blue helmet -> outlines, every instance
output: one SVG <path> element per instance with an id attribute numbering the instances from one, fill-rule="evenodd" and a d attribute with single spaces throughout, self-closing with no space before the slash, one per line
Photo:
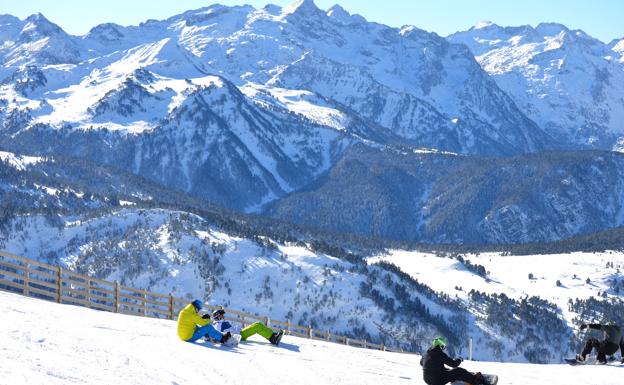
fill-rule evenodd
<path id="1" fill-rule="evenodd" d="M 197 299 L 191 303 L 198 311 L 202 309 L 203 305 L 203 302 L 201 300 Z"/>

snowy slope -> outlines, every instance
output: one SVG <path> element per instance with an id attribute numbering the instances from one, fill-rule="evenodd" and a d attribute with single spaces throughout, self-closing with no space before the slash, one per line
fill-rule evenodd
<path id="1" fill-rule="evenodd" d="M 387 256 L 370 258 L 369 262 L 384 260 L 398 266 L 404 271 L 437 291 L 453 293 L 464 299 L 468 299 L 468 293 L 473 290 L 489 293 L 502 293 L 519 299 L 527 296 L 538 296 L 556 304 L 566 313 L 569 322 L 572 315 L 566 311 L 569 298 L 577 298 L 600 297 L 604 291 L 609 295 L 619 295 L 612 290 L 612 282 L 614 278 L 624 279 L 624 274 L 620 273 L 624 266 L 624 252 L 553 254 L 555 255 L 503 255 L 496 253 L 469 254 L 464 257 L 473 263 L 484 266 L 488 272 L 487 277 L 481 277 L 466 269 L 460 261 L 452 258 L 443 258 L 432 254 L 395 250 L 391 250 Z M 613 262 L 614 268 L 605 268 L 606 262 Z M 463 290 L 456 290 L 455 286 L 460 286 Z M 557 280 L 561 282 L 561 286 L 556 285 Z M 534 275 L 533 279 L 528 278 L 530 274 Z"/>
<path id="2" fill-rule="evenodd" d="M 621 123 L 624 118 L 624 100 L 622 94 L 624 75 L 617 42 L 607 45 L 579 30 L 571 30 L 563 25 L 552 23 L 543 23 L 534 28 L 530 26 L 502 27 L 492 23 L 483 23 L 469 30 L 456 33 L 448 37 L 449 41 L 466 44 L 474 54 L 481 65 L 514 100 L 520 109 L 543 128 L 555 135 L 563 136 L 566 140 L 579 145 L 605 149 L 620 149 L 624 140 L 624 130 Z"/>
<path id="3" fill-rule="evenodd" d="M 528 260 L 533 266 L 551 256 L 504 257 L 487 255 L 466 257 L 474 264 L 483 265 L 490 273 L 485 277 L 459 260 L 397 250 L 368 261 L 368 265 L 355 256 L 341 256 L 339 252 L 324 253 L 302 242 L 292 243 L 277 242 L 265 237 L 248 238 L 230 235 L 195 215 L 169 210 L 125 207 L 100 211 L 99 215 L 72 215 L 55 217 L 53 221 L 42 215 L 19 216 L 5 223 L 0 240 L 0 249 L 109 280 L 117 280 L 124 285 L 189 298 L 202 297 L 214 305 L 221 305 L 338 333 L 417 351 L 426 346 L 431 335 L 443 333 L 454 342 L 456 351 L 465 353 L 469 336 L 475 338 L 476 356 L 480 360 L 555 363 L 574 350 L 580 342 L 576 329 L 585 311 L 595 312 L 598 322 L 623 308 L 624 278 L 620 272 L 624 265 L 623 254 L 587 254 L 573 258 L 560 257 L 541 269 L 522 270 Z M 568 308 L 568 300 L 588 299 L 592 295 L 598 302 L 589 304 L 579 303 L 575 309 Z M 515 317 L 512 324 L 495 309 L 501 304 Z M 487 294 L 505 293 L 505 298 L 474 296 L 471 289 Z M 373 262 L 388 261 L 400 267 L 407 275 L 388 266 Z M 539 342 L 548 337 L 551 342 L 546 348 Z M 611 305 L 599 292 L 618 302 Z M 517 327 L 529 334 L 530 338 L 518 333 Z M 545 323 L 551 324 L 547 331 L 539 326 Z M 535 280 L 528 280 L 528 273 L 534 273 Z M 617 306 L 605 311 L 602 306 Z M 558 278 L 563 287 L 555 287 Z M 608 261 L 613 267 L 604 268 Z"/>
<path id="4" fill-rule="evenodd" d="M 555 305 L 558 310 L 558 315 L 575 334 L 581 323 L 594 322 L 601 323 L 618 316 L 616 312 L 610 315 L 598 313 L 581 314 L 578 307 L 569 306 L 574 302 L 597 299 L 622 299 L 624 285 L 624 252 L 578 253 L 554 255 L 522 255 L 518 256 L 495 253 L 470 254 L 462 255 L 460 260 L 456 255 L 447 256 L 400 250 L 390 250 L 387 254 L 369 258 L 369 263 L 384 261 L 393 264 L 412 277 L 438 291 L 447 293 L 469 304 L 475 314 L 481 313 L 473 292 L 485 293 L 490 295 L 503 294 L 508 297 L 520 300 L 531 297 L 539 298 Z M 484 317 L 478 317 L 470 332 L 477 340 L 481 338 L 481 334 L 489 329 Z M 500 333 L 496 338 L 502 343 L 501 348 L 512 354 L 514 346 L 505 341 L 510 337 Z M 474 356 L 480 359 L 490 360 L 496 358 L 483 351 L 477 351 Z M 470 265 L 484 268 L 484 274 L 476 274 Z M 501 331 L 494 325 L 490 325 L 497 332 Z M 544 302 L 541 306 L 551 306 Z M 579 337 L 586 338 L 582 332 Z"/>
<path id="5" fill-rule="evenodd" d="M 267 384 L 378 384 L 381 380 L 386 384 L 423 384 L 418 363 L 420 356 L 368 350 L 286 336 L 278 348 L 256 338 L 235 348 L 223 348 L 207 343 L 193 345 L 179 341 L 175 333 L 175 322 L 120 315 L 53 303 L 0 292 L 0 309 L 7 330 L 0 335 L 3 358 L 0 362 L 0 377 L 3 384 L 43 383 L 50 384 L 185 384 L 217 381 L 222 384 L 262 385 Z M 572 367 L 565 365 L 545 365 L 507 364 L 483 362 L 465 362 L 461 365 L 470 370 L 497 373 L 503 383 L 520 385 L 554 384 L 594 384 L 613 385 L 621 383 L 619 367 Z"/>
<path id="6" fill-rule="evenodd" d="M 20 216 L 6 224 L 0 243 L 0 248 L 19 255 L 27 255 L 39 260 L 109 280 L 116 280 L 127 286 L 189 298 L 206 298 L 211 304 L 225 306 L 317 328 L 372 341 L 384 342 L 389 346 L 401 346 L 407 349 L 418 349 L 426 335 L 439 333 L 441 327 L 449 327 L 444 320 L 433 319 L 413 308 L 411 313 L 398 310 L 389 322 L 379 325 L 379 314 L 389 311 L 371 295 L 362 294 L 362 285 L 368 285 L 397 306 L 408 310 L 416 303 L 426 303 L 430 314 L 449 316 L 457 312 L 449 301 L 425 287 L 411 289 L 409 295 L 400 297 L 388 283 L 405 292 L 411 283 L 381 268 L 366 266 L 363 262 L 330 255 L 314 250 L 306 244 L 278 243 L 265 237 L 245 238 L 230 235 L 214 227 L 198 216 L 169 210 L 143 210 L 131 208 L 119 208 L 99 217 L 74 215 L 55 219 L 52 223 L 43 215 Z M 456 334 L 461 332 L 461 325 L 452 328 Z M 456 337 L 458 343 L 465 344 L 464 338 Z M 415 319 L 422 321 L 413 325 Z"/>

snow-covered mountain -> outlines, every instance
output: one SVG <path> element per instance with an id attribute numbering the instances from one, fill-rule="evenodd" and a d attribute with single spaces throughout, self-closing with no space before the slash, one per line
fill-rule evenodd
<path id="1" fill-rule="evenodd" d="M 601 151 L 561 152 L 540 153 L 508 158 L 482 158 L 428 151 L 378 149 L 363 145 L 350 148 L 331 171 L 317 182 L 303 190 L 295 192 L 269 205 L 264 212 L 268 216 L 319 228 L 384 238 L 432 243 L 483 244 L 507 244 L 554 241 L 624 225 L 624 156 L 618 153 Z"/>
<path id="2" fill-rule="evenodd" d="M 620 55 L 620 62 L 624 62 L 624 39 L 614 39 L 609 45 L 610 48 L 614 51 Z"/>
<path id="3" fill-rule="evenodd" d="M 530 118 L 552 135 L 564 137 L 566 141 L 585 147 L 621 150 L 624 142 L 624 128 L 621 123 L 624 119 L 624 70 L 621 59 L 622 48 L 617 41 L 607 45 L 579 30 L 571 30 L 563 25 L 552 23 L 543 23 L 536 26 L 502 27 L 492 23 L 481 23 L 467 31 L 455 33 L 447 38 L 450 42 L 466 44 L 474 54 L 477 60 L 503 90 L 509 94 L 520 109 Z"/>
<path id="4" fill-rule="evenodd" d="M 39 65 L 70 64 L 78 63 L 81 59 L 81 47 L 76 43 L 74 38 L 66 33 L 57 25 L 46 19 L 42 14 L 38 13 L 30 16 L 23 21 L 4 14 L 0 20 L 0 33 L 3 43 L 0 49 L 0 56 L 5 67 L 12 67 L 33 64 Z"/>
<path id="5" fill-rule="evenodd" d="M 0 142 L 5 149 L 34 154 L 72 154 L 111 164 L 239 210 L 255 211 L 262 205 L 313 182 L 335 164 L 347 146 L 357 141 L 368 141 L 383 146 L 396 143 L 472 154 L 503 155 L 531 152 L 560 145 L 518 109 L 510 97 L 497 86 L 464 46 L 450 43 L 436 35 L 411 27 L 397 29 L 370 22 L 337 6 L 323 12 L 310 0 L 303 0 L 282 8 L 270 5 L 263 8 L 213 6 L 186 12 L 162 21 L 150 20 L 137 26 L 124 27 L 110 23 L 97 26 L 84 36 L 70 36 L 38 13 L 23 21 L 6 15 L 0 25 L 0 33 L 7 38 L 1 49 L 0 88 Z"/>

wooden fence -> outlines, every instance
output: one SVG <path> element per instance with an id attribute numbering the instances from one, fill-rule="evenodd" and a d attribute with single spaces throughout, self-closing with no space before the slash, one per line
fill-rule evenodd
<path id="1" fill-rule="evenodd" d="M 189 303 L 188 299 L 131 288 L 112 282 L 78 274 L 64 268 L 43 263 L 27 258 L 0 251 L 0 290 L 11 292 L 64 304 L 77 305 L 99 310 L 131 315 L 174 320 L 181 309 Z M 271 327 L 283 329 L 287 335 L 327 341 L 365 348 L 397 352 L 404 352 L 401 350 L 390 349 L 380 344 L 374 344 L 364 340 L 359 340 L 306 326 L 271 319 L 265 316 L 261 316 L 230 309 L 225 309 L 228 320 L 240 323 L 244 326 L 260 321 Z M 222 309 L 222 307 L 206 305 L 209 310 Z"/>

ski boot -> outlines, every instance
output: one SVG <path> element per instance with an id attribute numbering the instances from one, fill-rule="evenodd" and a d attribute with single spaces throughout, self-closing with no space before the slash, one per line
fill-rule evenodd
<path id="1" fill-rule="evenodd" d="M 269 339 L 270 343 L 275 345 L 279 345 L 279 344 L 284 333 L 285 332 L 281 329 L 280 328 L 279 332 L 275 332 Z"/>

